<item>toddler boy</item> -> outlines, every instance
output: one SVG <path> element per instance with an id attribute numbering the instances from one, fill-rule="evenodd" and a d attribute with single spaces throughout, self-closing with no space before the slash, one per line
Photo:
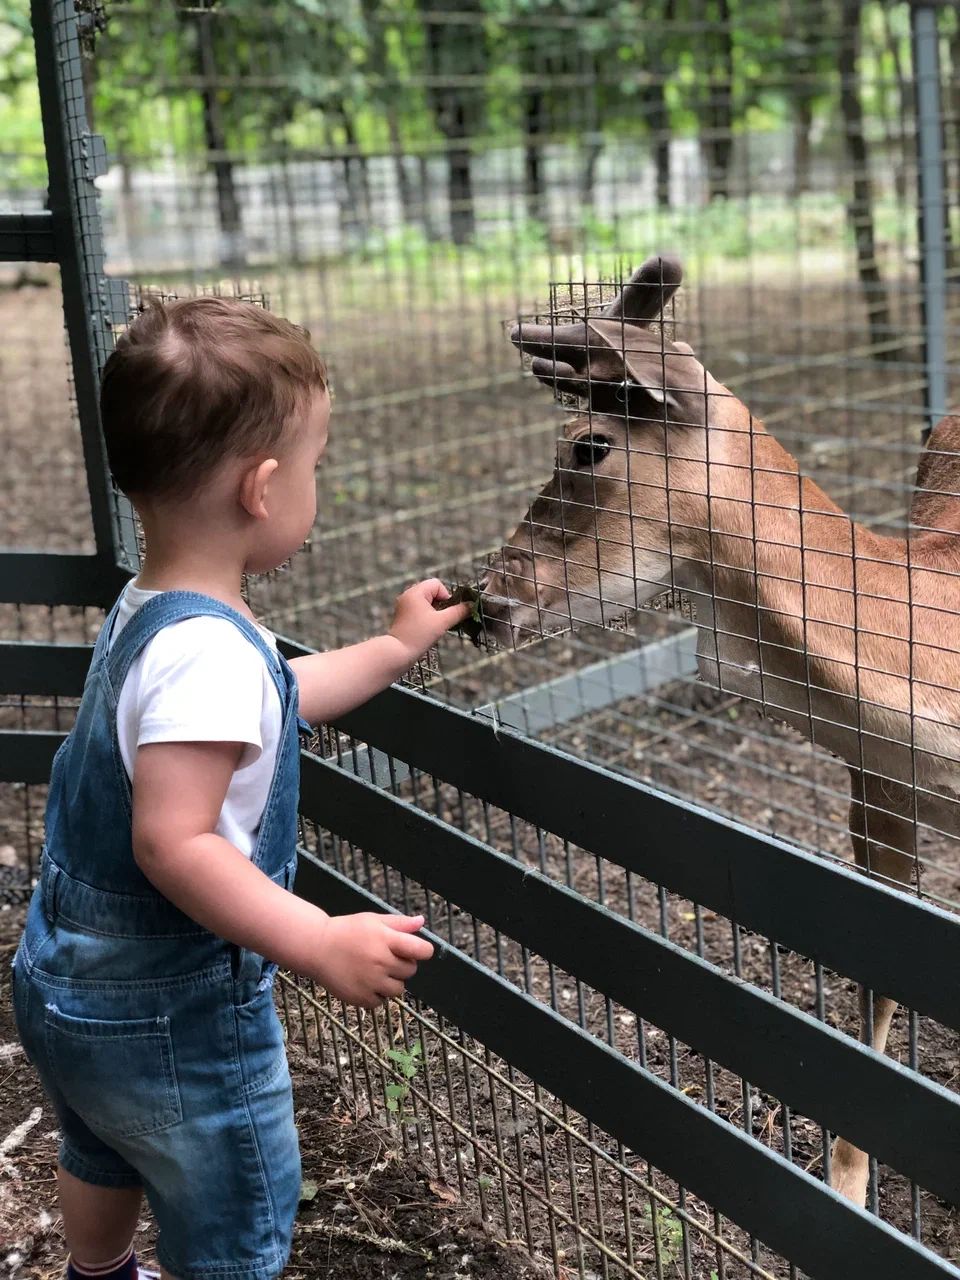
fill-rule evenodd
<path id="1" fill-rule="evenodd" d="M 335 918 L 290 893 L 296 858 L 300 724 L 331 721 L 393 682 L 468 611 L 465 605 L 437 612 L 432 603 L 449 595 L 438 579 L 417 584 L 399 598 L 390 632 L 354 646 L 285 662 L 241 597 L 242 576 L 272 570 L 298 551 L 316 519 L 315 471 L 326 449 L 330 403 L 324 366 L 303 330 L 251 303 L 205 297 L 149 307 L 131 326 L 106 364 L 101 394 L 104 435 L 114 479 L 135 505 L 146 537 L 142 568 L 111 611 L 97 642 L 77 719 L 52 768 L 41 874 L 14 964 L 14 1003 L 20 1035 L 57 1112 L 61 1133 L 58 1180 L 71 1279 L 136 1280 L 132 1241 L 144 1191 L 159 1225 L 158 1253 L 164 1276 L 181 1280 L 272 1280 L 285 1266 L 301 1183 L 288 1068 L 271 986 L 278 964 L 311 978 L 347 1002 L 370 1008 L 397 994 L 433 948 L 418 934 L 423 918 L 367 913 Z"/>

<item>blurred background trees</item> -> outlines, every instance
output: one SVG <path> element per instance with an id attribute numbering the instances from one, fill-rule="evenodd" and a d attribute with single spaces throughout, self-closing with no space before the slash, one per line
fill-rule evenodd
<path id="1" fill-rule="evenodd" d="M 126 198 L 148 173 L 156 191 L 174 168 L 182 200 L 184 170 L 205 177 L 216 206 L 218 262 L 234 269 L 271 250 L 250 222 L 266 188 L 282 188 L 288 224 L 271 237 L 287 258 L 317 253 L 305 205 L 322 194 L 338 211 L 324 251 L 335 255 L 377 246 L 386 225 L 455 247 L 475 244 L 485 231 L 485 205 L 505 207 L 528 240 L 563 248 L 586 236 L 613 241 L 622 219 L 643 208 L 684 214 L 773 194 L 798 201 L 817 193 L 837 203 L 878 333 L 888 321 L 880 267 L 885 201 L 906 206 L 905 136 L 912 127 L 909 8 L 886 0 L 533 0 L 113 0 L 82 0 L 90 56 L 84 85 L 95 127 L 106 135 Z M 0 193 L 40 186 L 35 150 L 23 142 L 39 130 L 26 0 L 0 0 Z M 948 7 L 943 16 L 946 175 L 954 216 L 960 202 L 960 15 Z M 960 230 L 948 216 L 947 233 L 955 263 Z"/>

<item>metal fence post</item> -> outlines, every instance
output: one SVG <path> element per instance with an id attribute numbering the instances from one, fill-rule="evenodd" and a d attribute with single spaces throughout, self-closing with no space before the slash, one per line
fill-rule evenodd
<path id="1" fill-rule="evenodd" d="M 31 0 L 31 10 L 48 175 L 48 202 L 54 254 L 61 271 L 64 307 L 96 549 L 111 584 L 107 594 L 114 596 L 138 557 L 135 526 L 129 502 L 113 491 L 99 419 L 99 378 L 113 345 L 111 326 L 129 320 L 129 300 L 126 282 L 105 277 L 105 252 L 95 179 L 107 170 L 107 154 L 103 138 L 89 131 L 83 92 L 83 76 L 77 12 L 71 0 Z"/>
<path id="2" fill-rule="evenodd" d="M 918 213 L 924 361 L 925 369 L 926 425 L 922 436 L 925 442 L 931 430 L 947 411 L 946 288 L 947 264 L 945 231 L 946 199 L 944 184 L 943 124 L 941 97 L 941 75 L 937 13 L 940 1 L 912 4 L 911 20 L 918 141 Z"/>

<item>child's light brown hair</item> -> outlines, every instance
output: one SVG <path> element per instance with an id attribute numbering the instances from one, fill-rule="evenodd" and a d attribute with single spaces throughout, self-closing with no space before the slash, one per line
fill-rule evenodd
<path id="1" fill-rule="evenodd" d="M 102 423 L 110 467 L 118 487 L 130 497 L 190 496 L 225 458 L 273 452 L 290 421 L 328 386 L 325 366 L 303 329 L 253 303 L 214 295 L 150 304 L 120 338 L 104 369 L 100 398 Z"/>

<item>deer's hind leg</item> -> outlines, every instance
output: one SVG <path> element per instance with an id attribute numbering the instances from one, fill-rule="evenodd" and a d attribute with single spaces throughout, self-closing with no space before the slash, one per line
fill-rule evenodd
<path id="1" fill-rule="evenodd" d="M 910 884 L 916 873 L 916 823 L 914 819 L 914 791 L 909 786 L 886 780 L 851 767 L 850 837 L 856 863 L 861 870 L 888 883 Z M 837 1138 L 833 1148 L 831 1166 L 831 1186 L 862 1207 L 865 1203 L 869 1174 L 869 1156 L 843 1138 Z M 873 995 L 860 987 L 860 1041 L 884 1053 L 892 1020 L 897 1006 L 895 1001 L 881 994 Z"/>

